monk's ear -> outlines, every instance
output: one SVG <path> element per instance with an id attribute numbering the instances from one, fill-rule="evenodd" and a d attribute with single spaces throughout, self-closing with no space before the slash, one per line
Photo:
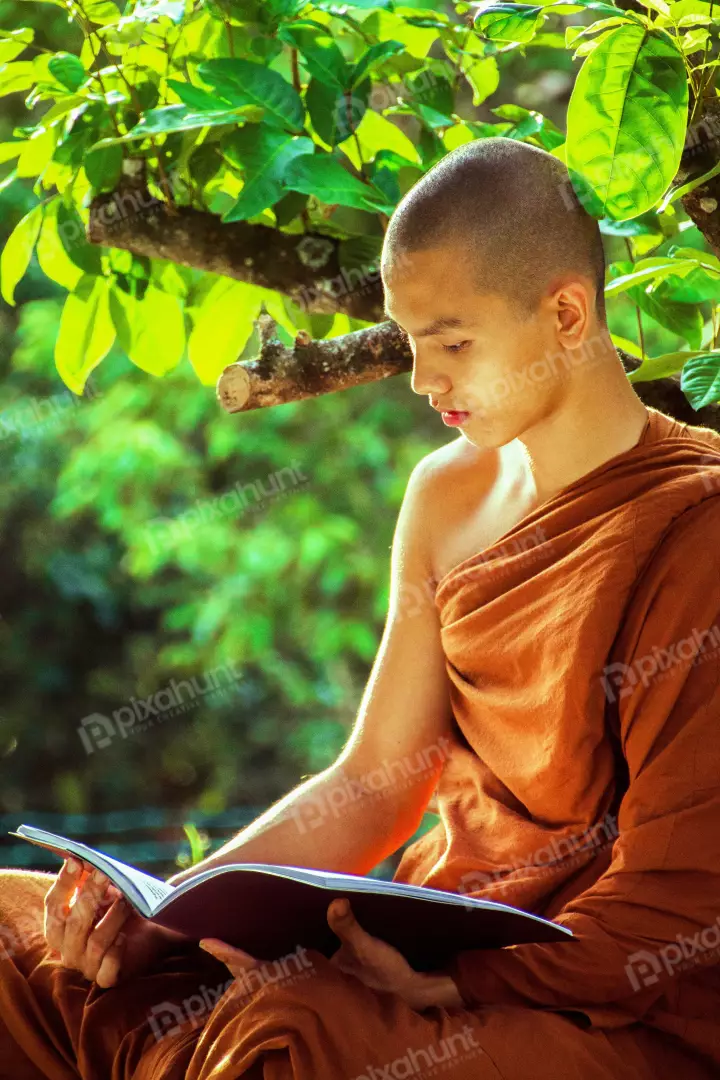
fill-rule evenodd
<path id="1" fill-rule="evenodd" d="M 580 348 L 587 335 L 591 320 L 591 315 L 594 305 L 594 295 L 589 279 L 574 279 L 565 283 L 557 289 L 553 298 L 553 304 L 556 314 L 556 333 L 559 346 L 569 350 Z"/>

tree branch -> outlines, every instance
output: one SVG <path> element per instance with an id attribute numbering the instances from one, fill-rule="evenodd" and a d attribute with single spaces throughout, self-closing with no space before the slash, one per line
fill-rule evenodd
<path id="1" fill-rule="evenodd" d="M 225 410 L 232 413 L 277 405 L 342 390 L 395 375 L 412 369 L 412 353 L 402 333 L 394 323 L 386 322 L 330 339 L 313 340 L 303 330 L 298 334 L 292 347 L 285 346 L 275 334 L 276 325 L 271 316 L 264 314 L 258 320 L 262 345 L 259 356 L 249 361 L 232 364 L 225 369 L 217 384 L 218 399 Z"/>
<path id="2" fill-rule="evenodd" d="M 142 174 L 124 175 L 116 191 L 95 197 L 91 205 L 87 239 L 92 243 L 123 249 L 138 255 L 169 260 L 178 264 L 224 275 L 237 280 L 276 290 L 290 297 L 307 313 L 344 313 L 351 317 L 375 322 L 382 318 L 383 297 L 379 266 L 371 263 L 360 268 L 343 269 L 340 259 L 340 240 L 316 233 L 290 234 L 264 226 L 241 222 L 223 223 L 219 216 L 185 207 L 174 207 L 170 213 L 167 204 L 153 196 L 146 188 Z"/>
<path id="3" fill-rule="evenodd" d="M 407 340 L 395 323 L 387 321 L 368 328 L 330 339 L 312 340 L 302 331 L 291 346 L 284 345 L 275 334 L 276 324 L 270 316 L 262 315 L 258 321 L 261 338 L 261 352 L 254 360 L 232 364 L 225 369 L 217 384 L 218 399 L 225 410 L 232 413 L 283 404 L 342 390 L 410 371 L 412 367 L 412 352 Z M 707 426 L 720 431 L 720 406 L 710 405 L 696 412 L 689 403 L 681 389 L 679 375 L 634 385 L 634 389 L 645 404 L 671 415 L 683 423 Z M 618 354 L 628 374 L 640 366 L 640 361 L 618 348 Z"/>

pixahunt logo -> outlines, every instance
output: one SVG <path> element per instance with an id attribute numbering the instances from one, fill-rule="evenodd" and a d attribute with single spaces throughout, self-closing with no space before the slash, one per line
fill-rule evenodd
<path id="1" fill-rule="evenodd" d="M 629 956 L 625 970 L 631 986 L 634 991 L 657 984 L 664 973 L 671 976 L 681 971 L 706 962 L 710 959 L 716 960 L 720 949 L 720 915 L 713 924 L 695 933 L 692 937 L 678 934 L 673 942 L 667 944 L 658 951 L 640 950 Z"/>
<path id="2" fill-rule="evenodd" d="M 237 693 L 242 674 L 233 664 L 227 663 L 199 677 L 195 676 L 188 680 L 171 679 L 168 685 L 145 698 L 130 697 L 129 703 L 113 711 L 111 716 L 96 712 L 82 719 L 77 730 L 87 754 L 107 747 L 117 735 L 124 739 L 137 734 L 190 710 L 202 702 L 204 706 L 215 707 L 226 702 Z"/>

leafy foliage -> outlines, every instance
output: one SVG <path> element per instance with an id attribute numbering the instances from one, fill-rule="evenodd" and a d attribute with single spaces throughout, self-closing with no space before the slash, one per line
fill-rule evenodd
<path id="1" fill-rule="evenodd" d="M 715 87 L 719 17 L 704 0 L 646 0 L 645 13 L 594 0 L 538 4 L 486 3 L 473 12 L 468 5 L 369 3 L 167 0 L 118 6 L 111 0 L 74 0 L 68 10 L 77 29 L 76 47 L 34 55 L 34 27 L 15 28 L 0 39 L 0 94 L 24 92 L 35 122 L 17 128 L 0 155 L 18 164 L 5 182 L 30 177 L 42 203 L 17 224 L 2 257 L 2 290 L 10 304 L 40 236 L 45 273 L 71 292 L 55 359 L 64 382 L 77 393 L 116 339 L 134 363 L 149 374 L 166 375 L 187 355 L 203 383 L 212 384 L 234 350 L 240 354 L 267 296 L 248 287 L 232 308 L 221 286 L 198 272 L 177 268 L 170 274 L 149 259 L 119 260 L 112 251 L 97 252 L 90 270 L 86 244 L 68 241 L 68 218 L 84 219 L 90 199 L 115 188 L 125 170 L 143 168 L 153 195 L 217 214 L 226 222 L 246 220 L 294 234 L 310 231 L 370 243 L 376 257 L 383 224 L 405 191 L 444 153 L 468 140 L 502 134 L 541 146 L 566 161 L 577 195 L 604 225 L 642 219 L 643 231 L 633 233 L 637 256 L 649 255 L 651 236 L 662 243 L 681 231 L 674 183 L 692 125 L 687 100 Z M 717 268 L 700 248 L 680 260 L 671 247 L 663 255 L 678 264 L 674 272 L 645 273 L 627 283 L 636 306 L 695 350 L 717 351 L 711 303 L 720 289 Z M 567 50 L 581 63 L 567 111 L 567 136 L 543 114 L 510 103 L 492 110 L 498 122 L 479 122 L 457 110 L 468 88 L 475 108 L 497 91 L 502 72 L 519 52 L 550 46 Z M 343 320 L 326 327 L 274 296 L 287 340 L 301 327 L 319 336 L 348 328 Z M 224 294 L 225 347 L 213 354 L 203 331 Z M 689 299 L 683 281 L 690 271 L 706 295 Z M 545 28 L 565 19 L 564 32 Z"/>

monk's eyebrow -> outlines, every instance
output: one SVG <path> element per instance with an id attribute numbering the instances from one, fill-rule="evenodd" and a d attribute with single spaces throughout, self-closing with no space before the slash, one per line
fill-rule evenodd
<path id="1" fill-rule="evenodd" d="M 423 329 L 414 335 L 415 338 L 422 338 L 439 334 L 446 330 L 460 328 L 466 325 L 465 321 L 459 317 L 455 316 L 443 316 L 435 320 Z M 384 315 L 393 321 L 392 315 L 384 308 Z"/>

